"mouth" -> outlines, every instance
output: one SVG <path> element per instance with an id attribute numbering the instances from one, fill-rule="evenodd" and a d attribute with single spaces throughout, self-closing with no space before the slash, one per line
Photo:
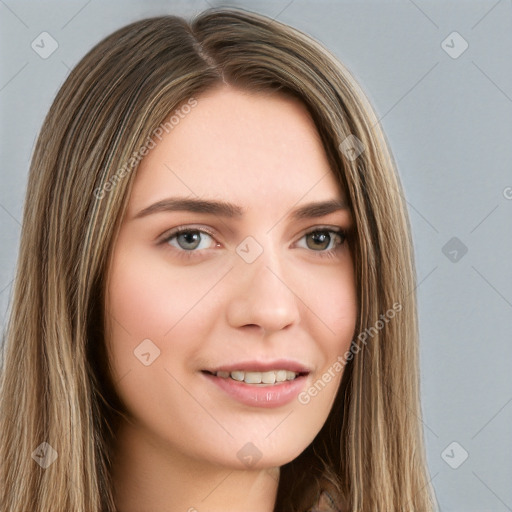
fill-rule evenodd
<path id="1" fill-rule="evenodd" d="M 258 387 L 267 387 L 276 386 L 286 382 L 294 381 L 309 374 L 309 371 L 294 371 L 286 369 L 274 369 L 276 370 L 258 371 L 236 370 L 229 371 L 227 370 L 212 371 L 204 370 L 202 372 L 209 375 L 223 379 L 228 379 Z"/>
<path id="2" fill-rule="evenodd" d="M 300 392 L 306 387 L 310 371 L 297 366 L 292 369 L 275 366 L 276 369 L 271 369 L 273 365 L 265 365 L 263 369 L 257 365 L 244 365 L 245 369 L 239 369 L 235 367 L 212 370 L 203 370 L 199 372 L 205 377 L 206 381 L 210 383 L 224 395 L 246 406 L 261 408 L 277 408 L 292 403 Z"/>
<path id="3" fill-rule="evenodd" d="M 250 361 L 239 361 L 231 364 L 205 369 L 200 372 L 208 382 L 221 392 L 221 395 L 214 394 L 220 397 L 229 396 L 232 400 L 250 407 L 265 408 L 278 408 L 292 403 L 300 392 L 306 387 L 313 370 L 309 367 L 289 359 L 276 359 L 271 361 L 254 360 Z"/>

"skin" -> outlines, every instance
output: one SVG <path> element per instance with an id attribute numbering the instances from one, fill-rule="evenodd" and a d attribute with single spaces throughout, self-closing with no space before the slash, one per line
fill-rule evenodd
<path id="1" fill-rule="evenodd" d="M 116 388 L 131 418 L 121 426 L 117 437 L 113 478 L 118 512 L 209 511 L 272 512 L 279 478 L 279 467 L 297 457 L 313 440 L 328 416 L 343 373 L 332 370 L 336 358 L 348 350 L 354 332 L 357 308 L 353 262 L 348 244 L 328 229 L 351 229 L 352 219 L 347 208 L 317 218 L 293 219 L 289 213 L 308 202 L 345 199 L 330 167 L 314 123 L 301 103 L 285 96 L 246 93 L 224 85 L 197 98 L 198 103 L 144 158 L 137 171 L 127 210 L 110 259 L 107 288 L 107 345 Z M 330 368 L 336 377 L 305 405 L 295 399 L 281 407 L 265 408 L 240 404 L 203 376 L 201 370 L 247 360 L 265 361 L 283 358 L 301 362 L 311 369 L 302 389 L 307 389 Z M 246 211 L 239 219 L 186 211 L 163 211 L 136 218 L 137 213 L 155 202 L 170 197 L 218 199 L 242 206 Z M 212 230 L 213 235 L 196 233 L 194 250 L 190 238 L 175 237 L 158 245 L 172 229 L 181 226 Z M 250 235 L 264 251 L 250 264 L 235 250 Z M 236 454 L 249 442 L 261 452 L 261 459 L 250 465 Z M 152 340 L 145 350 L 152 362 L 146 366 L 134 353 L 143 340 Z M 306 233 L 321 227 L 326 243 Z M 331 257 L 321 257 L 332 247 Z M 153 361 L 155 346 L 161 351 Z"/>

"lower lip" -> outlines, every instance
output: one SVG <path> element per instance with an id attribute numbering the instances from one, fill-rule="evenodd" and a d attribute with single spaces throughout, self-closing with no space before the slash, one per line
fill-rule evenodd
<path id="1" fill-rule="evenodd" d="M 287 404 L 293 401 L 304 387 L 307 379 L 307 375 L 297 377 L 292 381 L 287 381 L 277 384 L 265 386 L 258 386 L 236 381 L 230 378 L 222 378 L 208 373 L 202 372 L 205 377 L 210 381 L 215 384 L 234 399 L 246 405 L 257 407 L 270 408 L 279 407 Z"/>

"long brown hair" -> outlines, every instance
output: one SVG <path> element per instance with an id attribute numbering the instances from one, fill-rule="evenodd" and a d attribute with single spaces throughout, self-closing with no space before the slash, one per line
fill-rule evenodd
<path id="1" fill-rule="evenodd" d="M 104 297 L 107 263 L 126 206 L 142 149 L 175 111 L 223 82 L 247 91 L 286 94 L 301 99 L 314 120 L 334 174 L 347 196 L 355 224 L 353 250 L 359 306 L 353 345 L 354 357 L 346 361 L 339 391 L 324 427 L 301 455 L 281 468 L 275 512 L 303 512 L 313 504 L 321 489 L 328 489 L 340 508 L 352 511 L 433 511 L 434 505 L 424 450 L 419 389 L 418 336 L 415 295 L 415 276 L 409 222 L 396 169 L 375 114 L 347 69 L 316 41 L 299 31 L 258 14 L 232 8 L 206 10 L 190 22 L 174 15 L 145 19 L 119 29 L 95 46 L 75 67 L 59 91 L 44 122 L 32 157 L 11 311 L 5 337 L 5 353 L 0 392 L 0 509 L 7 512 L 115 512 L 111 480 L 112 440 L 123 411 L 111 381 L 104 339 Z M 383 318 L 396 305 L 394 317 Z M 356 143 L 356 154 L 346 142 Z"/>

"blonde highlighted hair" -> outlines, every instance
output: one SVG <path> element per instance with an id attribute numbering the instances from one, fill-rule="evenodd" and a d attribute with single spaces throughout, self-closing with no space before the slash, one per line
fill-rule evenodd
<path id="1" fill-rule="evenodd" d="M 5 352 L 0 384 L 0 510 L 7 512 L 115 512 L 111 480 L 112 440 L 123 411 L 111 380 L 104 338 L 104 296 L 108 258 L 125 210 L 139 160 L 135 156 L 172 112 L 224 82 L 245 91 L 291 95 L 304 103 L 315 122 L 334 175 L 345 192 L 356 227 L 351 246 L 354 257 L 359 310 L 354 337 L 370 328 L 397 302 L 401 311 L 373 334 L 346 365 L 337 397 L 325 425 L 303 454 L 282 467 L 274 512 L 304 512 L 313 505 L 321 489 L 328 489 L 340 509 L 353 512 L 433 511 L 435 506 L 427 468 L 421 419 L 415 277 L 409 221 L 395 165 L 375 114 L 347 69 L 316 41 L 296 29 L 243 9 L 211 9 L 188 21 L 172 15 L 141 20 L 119 29 L 99 43 L 78 63 L 60 89 L 43 124 L 32 158 L 10 315 L 4 339 Z M 355 158 L 344 150 L 343 142 L 350 136 L 357 137 L 365 151 Z M 38 451 L 51 458 L 50 446 L 58 456 L 48 468 L 36 463 Z"/>

